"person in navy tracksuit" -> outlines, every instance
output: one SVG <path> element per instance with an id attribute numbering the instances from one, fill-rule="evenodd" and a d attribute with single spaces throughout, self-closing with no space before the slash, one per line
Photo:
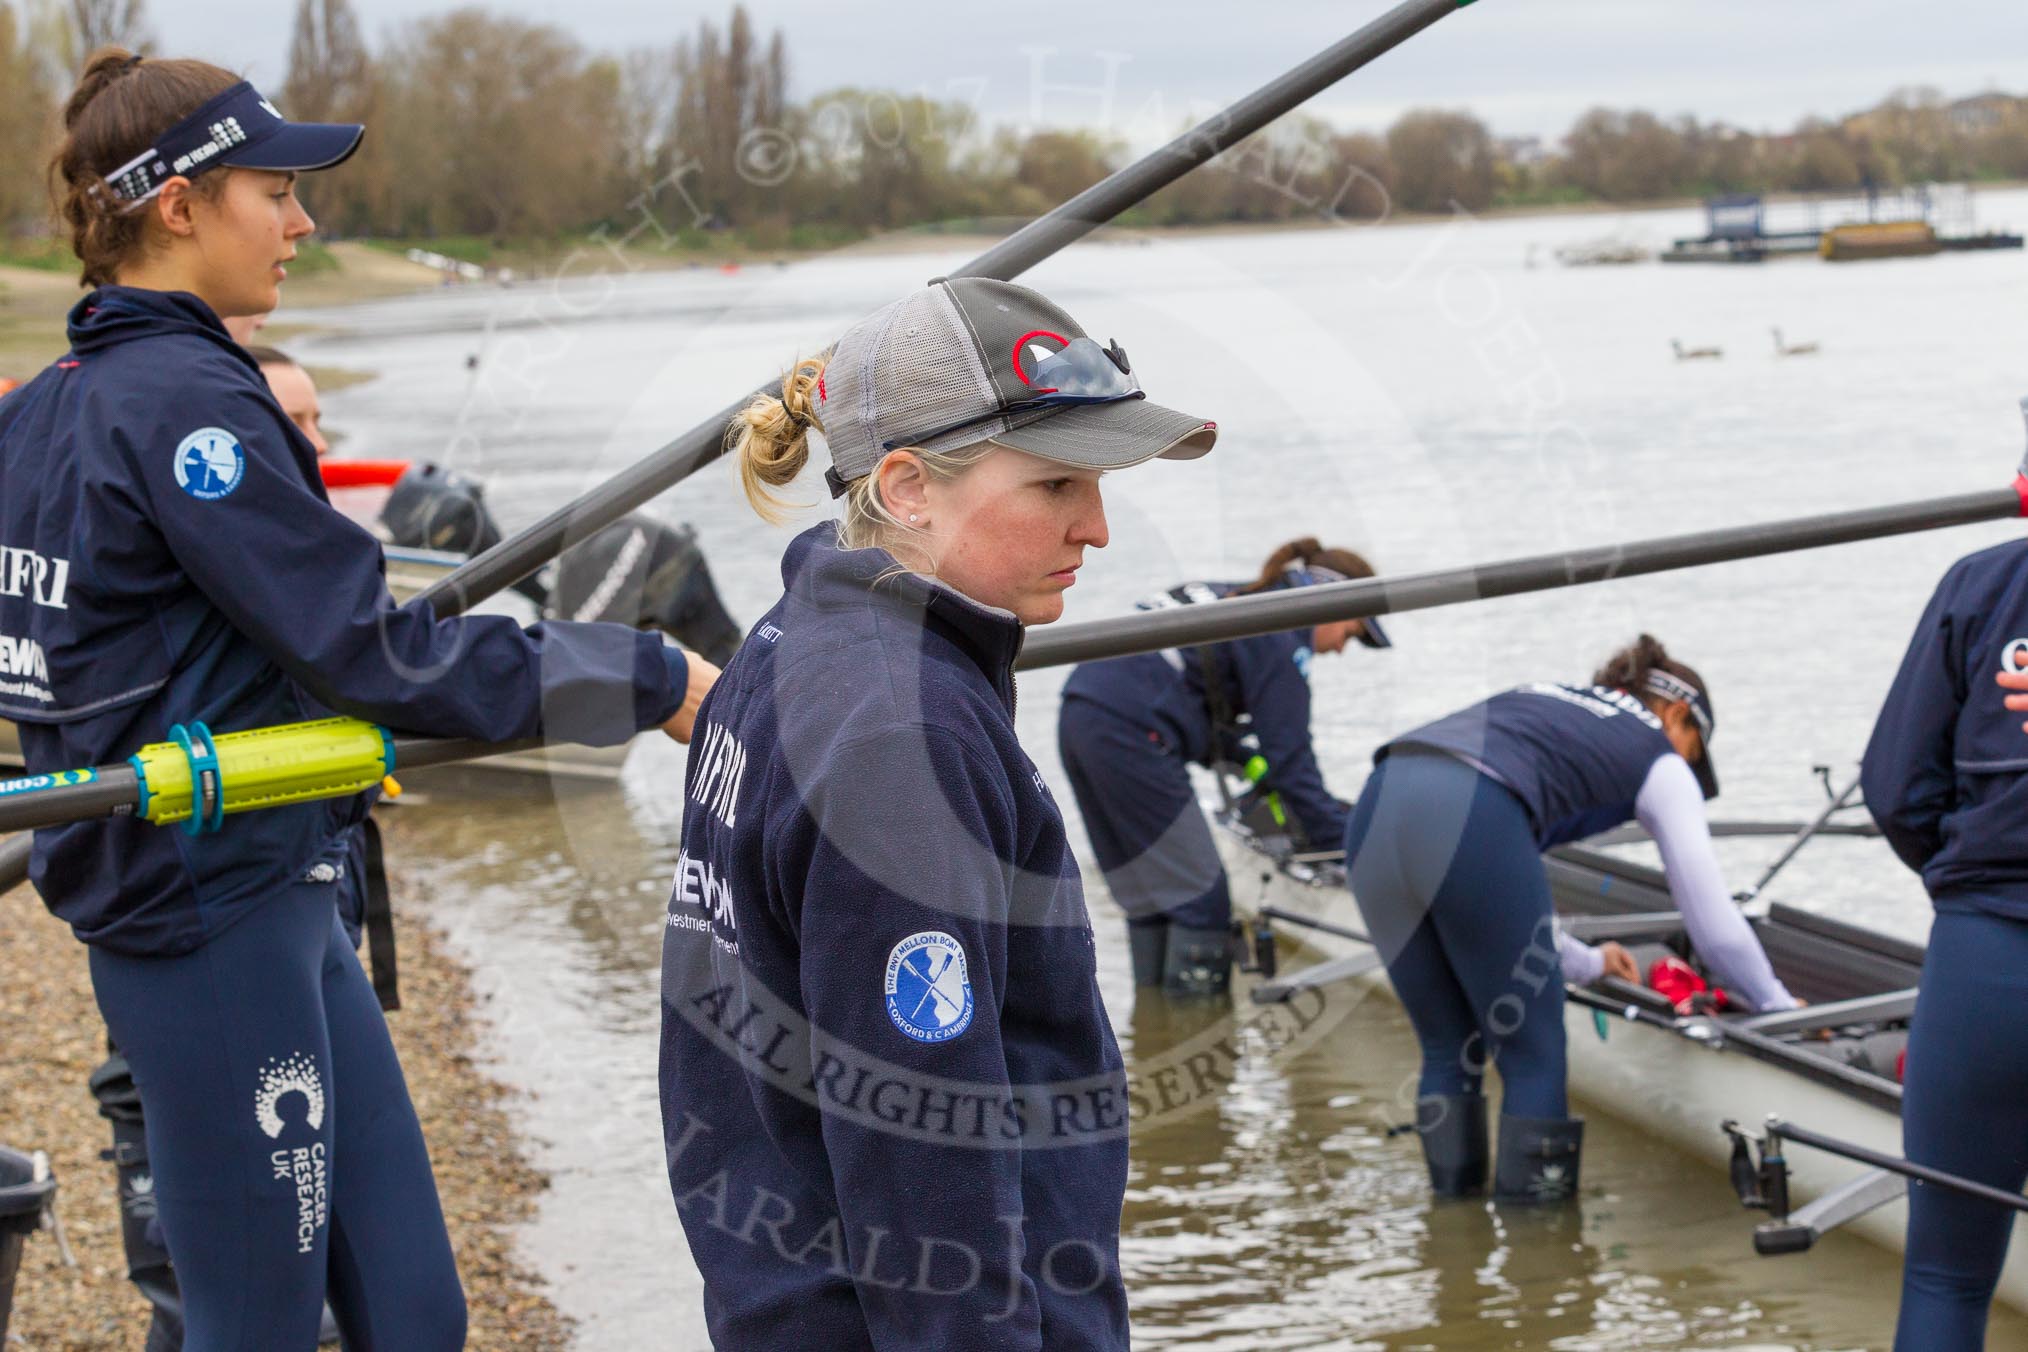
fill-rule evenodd
<path id="1" fill-rule="evenodd" d="M 1126 912 L 1135 983 L 1181 996 L 1217 996 L 1229 989 L 1232 909 L 1228 881 L 1186 769 L 1189 762 L 1236 773 L 1258 754 L 1252 800 L 1272 806 L 1299 849 L 1332 850 L 1342 839 L 1349 806 L 1327 790 L 1311 741 L 1310 659 L 1339 652 L 1354 638 L 1370 649 L 1391 646 L 1378 620 L 1343 621 L 1202 647 L 1083 663 L 1068 678 L 1059 715 L 1059 751 L 1110 895 Z M 1250 584 L 1189 583 L 1142 604 L 1156 608 L 1374 575 L 1361 555 L 1304 538 L 1280 546 Z"/>
<path id="2" fill-rule="evenodd" d="M 1638 966 L 1619 944 L 1591 948 L 1556 930 L 1540 851 L 1637 819 L 1655 839 L 1694 949 L 1733 994 L 1751 1009 L 1785 1009 L 1795 1005 L 1722 882 L 1702 804 L 1718 790 L 1708 750 L 1716 720 L 1704 680 L 1646 635 L 1607 662 L 1588 685 L 1535 684 L 1511 690 L 1394 739 L 1381 748 L 1347 829 L 1349 882 L 1423 1048 L 1417 1127 L 1436 1193 L 1466 1195 L 1484 1187 L 1489 1163 L 1483 1072 L 1496 1061 L 1504 1090 L 1493 1195 L 1510 1201 L 1555 1201 L 1576 1195 L 1584 1124 L 1569 1117 L 1565 1083 L 1564 978 L 1586 984 L 1607 973 L 1638 981 Z"/>
<path id="3" fill-rule="evenodd" d="M 2028 1006 L 2028 748 L 2020 723 L 1992 682 L 2017 688 L 2028 663 L 2028 542 L 2014 541 L 1961 558 L 1943 577 L 1918 624 L 1864 754 L 1862 777 L 1866 806 L 1900 859 L 1919 873 L 1936 909 L 1908 1045 L 1902 1118 L 1908 1159 L 2013 1192 L 2028 1182 L 2028 1057 L 2019 1034 Z M 2016 1221 L 2013 1211 L 1957 1192 L 1911 1183 L 1897 1349 L 1975 1349 L 1983 1346 L 1988 1313 Z"/>
<path id="4" fill-rule="evenodd" d="M 1013 665 L 1027 625 L 1054 621 L 1086 551 L 1107 542 L 1098 476 L 1154 457 L 1203 455 L 1216 429 L 1146 401 L 1118 345 L 1102 348 L 1056 306 L 1024 287 L 971 277 L 932 284 L 853 326 L 825 361 L 805 363 L 735 420 L 736 458 L 757 508 L 806 465 L 811 428 L 822 431 L 845 516 L 797 535 L 783 560 L 784 596 L 749 633 L 701 711 L 663 948 L 662 1106 L 671 1189 L 704 1285 L 713 1345 L 742 1352 L 1124 1352 L 1130 1339 L 1117 1242 L 1127 1171 L 1125 1070 L 1097 987 L 1094 939 L 1061 814 L 1015 733 Z"/>
<path id="5" fill-rule="evenodd" d="M 612 743 L 657 723 L 682 736 L 714 671 L 649 636 L 614 626 L 518 626 L 495 616 L 447 620 L 391 602 L 376 541 L 328 506 L 310 444 L 275 404 L 252 357 L 228 336 L 220 317 L 272 310 L 286 261 L 314 227 L 294 196 L 295 172 L 337 164 L 358 144 L 360 127 L 288 124 L 251 86 L 202 61 L 147 61 L 114 50 L 96 55 L 64 112 L 63 210 L 91 292 L 70 313 L 70 353 L 0 404 L 0 715 L 16 720 L 31 774 L 113 763 L 189 724 L 227 733 L 343 712 L 414 732 L 499 740 L 533 736 Z M 338 903 L 371 794 L 234 815 L 209 835 L 155 827 L 133 815 L 83 821 L 36 833 L 30 875 L 50 908 L 88 945 L 95 996 L 138 1088 L 160 1224 L 180 1286 L 189 1348 L 302 1352 L 314 1346 L 327 1289 L 349 1348 L 447 1349 L 463 1345 L 465 1308 L 421 1133 L 378 1004 L 342 926 Z"/>

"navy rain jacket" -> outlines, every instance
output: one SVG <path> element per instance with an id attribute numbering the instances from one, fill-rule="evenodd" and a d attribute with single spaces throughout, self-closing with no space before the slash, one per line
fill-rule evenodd
<path id="1" fill-rule="evenodd" d="M 256 364 L 194 295 L 108 287 L 86 296 L 70 314 L 71 353 L 0 403 L 0 716 L 17 720 L 30 773 L 110 764 L 167 737 L 171 724 L 203 721 L 217 734 L 345 712 L 407 732 L 500 740 L 537 735 L 611 744 L 679 709 L 688 679 L 684 656 L 655 637 L 614 625 L 542 624 L 525 631 L 505 616 L 437 619 L 427 607 L 397 607 L 386 590 L 380 545 L 328 505 L 311 447 L 273 401 Z M 318 860 L 346 849 L 339 837 L 365 816 L 371 794 L 231 815 L 219 832 L 196 838 L 131 817 L 92 820 L 37 832 L 30 874 L 45 901 L 84 941 L 134 956 L 188 952 Z"/>
<path id="2" fill-rule="evenodd" d="M 1209 649 L 1222 677 L 1231 716 L 1247 715 L 1267 770 L 1254 792 L 1277 792 L 1312 844 L 1334 848 L 1344 837 L 1351 806 L 1328 791 L 1311 740 L 1312 695 L 1307 672 L 1313 656 L 1311 628 L 1305 628 L 1214 644 Z M 1215 747 L 1213 721 L 1207 697 L 1202 647 L 1082 663 L 1074 669 L 1064 687 L 1064 697 L 1083 699 L 1135 720 L 1155 719 L 1189 761 L 1209 766 L 1215 758 L 1237 763 L 1246 759 L 1233 743 Z M 1201 589 L 1209 600 L 1233 595 L 1242 583 L 1185 584 L 1169 596 Z"/>
<path id="3" fill-rule="evenodd" d="M 1950 897 L 2009 917 L 2028 918 L 2028 734 L 2022 731 L 2023 717 L 2004 708 L 2005 691 L 1992 681 L 1997 671 L 2028 668 L 2028 542 L 2015 541 L 1969 555 L 1947 571 L 1919 622 L 1866 749 L 1861 771 L 1865 804 L 1893 848 L 1939 902 Z"/>
<path id="4" fill-rule="evenodd" d="M 1510 690 L 1396 738 L 1375 752 L 1376 764 L 1395 751 L 1414 748 L 1442 752 L 1474 767 L 1511 791 L 1527 810 L 1541 849 L 1594 835 L 1632 820 L 1642 787 L 1658 758 L 1676 754 L 1659 720 L 1636 696 L 1606 687 L 1540 683 Z"/>
<path id="5" fill-rule="evenodd" d="M 661 1093 L 671 1188 L 700 1271 L 713 1345 L 742 1352 L 1111 1351 L 1128 1347 L 1127 1309 L 1116 1246 L 1128 1165 L 1124 1068 L 1098 989 L 1089 916 L 1061 815 L 1015 734 L 1012 664 L 1023 638 L 1015 619 L 897 567 L 886 551 L 841 549 L 828 522 L 795 538 L 783 562 L 786 595 L 755 627 L 704 704 L 687 772 L 682 844 L 664 938 Z"/>

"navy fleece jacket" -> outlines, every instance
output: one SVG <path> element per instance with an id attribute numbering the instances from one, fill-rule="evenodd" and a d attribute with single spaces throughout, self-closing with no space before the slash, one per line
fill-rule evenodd
<path id="1" fill-rule="evenodd" d="M 2028 542 L 2015 541 L 1968 555 L 1947 571 L 1919 621 L 1868 744 L 1862 764 L 1864 802 L 1890 844 L 1939 902 L 1952 898 L 2016 918 L 2028 918 L 2028 739 L 2021 716 L 2006 709 L 1994 673 L 2028 668 Z"/>
<path id="2" fill-rule="evenodd" d="M 829 523 L 797 537 L 784 560 L 785 596 L 753 630 L 704 705 L 687 775 L 682 847 L 664 938 L 661 1092 L 671 1187 L 706 1288 L 706 1312 L 715 1346 L 747 1352 L 1125 1349 L 1129 1333 L 1116 1245 L 1127 1167 L 1123 1065 L 1098 992 L 1089 917 L 1059 811 L 1015 735 L 1012 666 L 1023 633 L 1012 617 L 898 568 L 883 550 L 842 550 Z"/>
<path id="3" fill-rule="evenodd" d="M 686 694 L 687 660 L 656 637 L 616 625 L 542 624 L 525 631 L 505 616 L 438 619 L 427 606 L 397 607 L 387 592 L 379 543 L 328 505 L 311 447 L 274 402 L 254 361 L 195 295 L 106 287 L 86 296 L 70 314 L 71 353 L 0 403 L 0 716 L 17 720 L 30 773 L 105 765 L 167 738 L 171 724 L 203 721 L 217 734 L 344 713 L 413 733 L 501 740 L 544 734 L 558 740 L 615 743 L 672 715 Z M 85 941 L 134 956 L 188 952 L 335 848 L 371 802 L 365 795 L 232 815 L 218 833 L 196 837 L 122 816 L 37 832 L 30 875 L 47 904 Z"/>

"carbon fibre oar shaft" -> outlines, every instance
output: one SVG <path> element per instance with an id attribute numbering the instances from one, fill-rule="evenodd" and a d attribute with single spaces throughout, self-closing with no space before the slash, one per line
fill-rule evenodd
<path id="1" fill-rule="evenodd" d="M 1353 34 L 1029 224 L 950 275 L 1011 280 L 1363 66 L 1473 0 L 1407 0 Z M 754 394 L 748 394 L 592 490 L 474 558 L 417 594 L 441 615 L 454 615 L 501 591 L 723 455 L 725 428 Z"/>
<path id="2" fill-rule="evenodd" d="M 1312 586 L 1073 625 L 1030 640 L 1018 665 L 1028 669 L 1220 641 L 1340 620 L 1422 609 L 2020 516 L 2028 499 L 2022 489 L 2011 488 L 1578 550 L 1425 573 Z M 52 782 L 15 795 L 3 791 L 15 781 L 0 782 L 0 831 L 19 831 L 135 809 L 139 786 L 133 769 L 124 764 L 99 768 L 87 783 Z M 414 768 L 480 758 L 540 746 L 540 739 L 500 744 L 406 736 L 392 739 L 396 767 Z M 26 877 L 24 850 L 17 865 L 13 852 L 0 853 L 0 892 Z"/>
<path id="3" fill-rule="evenodd" d="M 1336 621 L 1398 613 L 2014 517 L 2024 514 L 2023 493 L 2012 488 L 1876 507 L 1430 571 L 1288 589 L 1063 626 L 1030 635 L 1017 665 L 1025 670 L 1236 639 Z"/>
<path id="4" fill-rule="evenodd" d="M 0 893 L 6 892 L 27 878 L 32 838 L 30 833 L 24 832 L 0 842 Z"/>

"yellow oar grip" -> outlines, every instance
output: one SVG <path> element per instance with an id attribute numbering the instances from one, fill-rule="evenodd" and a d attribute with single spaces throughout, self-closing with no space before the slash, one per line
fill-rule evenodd
<path id="1" fill-rule="evenodd" d="M 210 739 L 201 726 L 180 732 L 192 743 L 188 749 L 181 741 L 148 745 L 130 759 L 142 780 L 138 814 L 159 826 L 193 818 L 193 780 L 205 775 L 213 778 L 210 818 L 294 802 L 346 796 L 373 787 L 394 770 L 393 740 L 384 729 L 362 720 L 338 717 L 225 734 Z M 209 770 L 215 755 L 215 777 Z"/>

